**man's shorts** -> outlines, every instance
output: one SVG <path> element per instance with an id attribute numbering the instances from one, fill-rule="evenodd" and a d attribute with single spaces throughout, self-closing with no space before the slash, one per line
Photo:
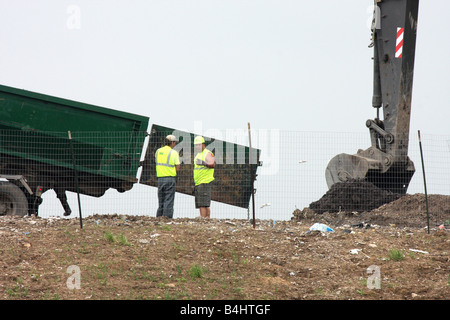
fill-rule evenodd
<path id="1" fill-rule="evenodd" d="M 210 207 L 211 199 L 211 195 L 212 183 L 208 183 L 206 184 L 202 184 L 195 186 L 194 190 L 195 202 L 195 206 L 196 208 L 205 207 Z"/>

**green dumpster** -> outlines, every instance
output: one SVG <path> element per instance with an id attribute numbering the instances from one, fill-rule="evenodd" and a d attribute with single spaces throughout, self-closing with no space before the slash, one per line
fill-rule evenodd
<path id="1" fill-rule="evenodd" d="M 40 202 L 40 195 L 47 190 L 54 189 L 65 208 L 65 214 L 71 214 L 66 201 L 65 190 L 97 197 L 102 196 L 107 189 L 113 188 L 121 192 L 129 190 L 137 180 L 137 174 L 144 144 L 147 135 L 148 117 L 28 91 L 0 85 L 0 176 L 21 188 L 28 200 L 29 213 L 37 214 L 37 208 Z M 5 206 L 0 206 L 0 215 L 18 212 L 13 214 L 23 214 L 23 210 L 2 210 L 1 208 L 13 207 L 18 197 L 0 194 L 0 200 L 9 199 Z"/>

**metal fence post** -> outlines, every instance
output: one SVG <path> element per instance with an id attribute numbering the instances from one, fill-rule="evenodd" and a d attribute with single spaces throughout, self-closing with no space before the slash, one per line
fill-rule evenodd
<path id="1" fill-rule="evenodd" d="M 80 224 L 81 229 L 83 228 L 82 217 L 81 206 L 79 189 L 78 178 L 77 170 L 75 161 L 75 157 L 73 148 L 72 141 L 71 133 L 72 132 L 68 131 L 69 143 L 71 151 L 73 167 L 75 176 L 75 180 L 77 193 L 78 203 L 79 210 Z"/>

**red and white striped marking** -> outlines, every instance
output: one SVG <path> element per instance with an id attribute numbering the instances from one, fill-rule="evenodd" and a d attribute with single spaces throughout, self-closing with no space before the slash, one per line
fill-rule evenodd
<path id="1" fill-rule="evenodd" d="M 395 57 L 398 58 L 402 58 L 403 41 L 404 29 L 405 28 L 397 28 L 396 44 Z"/>

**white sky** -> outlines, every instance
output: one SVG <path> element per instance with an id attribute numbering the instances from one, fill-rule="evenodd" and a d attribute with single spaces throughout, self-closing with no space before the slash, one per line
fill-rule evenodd
<path id="1" fill-rule="evenodd" d="M 149 122 L 192 131 L 199 120 L 204 129 L 246 128 L 248 121 L 255 128 L 300 130 L 305 131 L 368 132 L 364 122 L 376 115 L 372 105 L 372 49 L 367 48 L 370 41 L 369 23 L 372 17 L 373 0 L 312 1 L 300 0 L 135 0 L 129 1 L 107 0 L 26 0 L 0 0 L 0 84 L 148 116 Z M 448 76 L 450 69 L 450 42 L 445 31 L 450 30 L 450 20 L 446 17 L 450 9 L 450 1 L 428 0 L 420 3 L 419 12 L 411 127 L 410 133 L 416 135 L 417 130 L 430 134 L 450 134 L 450 83 Z"/>

